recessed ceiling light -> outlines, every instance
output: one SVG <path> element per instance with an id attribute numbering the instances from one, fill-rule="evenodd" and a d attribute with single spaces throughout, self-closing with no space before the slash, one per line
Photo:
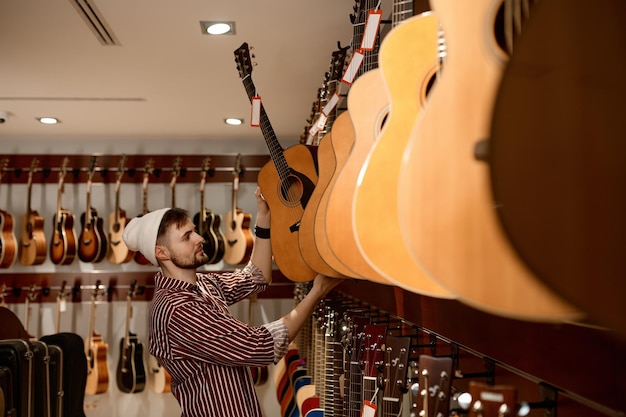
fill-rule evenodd
<path id="1" fill-rule="evenodd" d="M 235 126 L 241 125 L 243 123 L 243 119 L 235 118 L 227 118 L 223 121 L 227 124 Z"/>
<path id="2" fill-rule="evenodd" d="M 36 119 L 38 120 L 43 124 L 50 124 L 48 125 L 60 123 L 60 120 L 56 118 L 52 117 L 43 117 Z"/>
<path id="3" fill-rule="evenodd" d="M 201 28 L 203 34 L 216 35 L 235 35 L 235 22 L 229 21 L 200 21 Z"/>

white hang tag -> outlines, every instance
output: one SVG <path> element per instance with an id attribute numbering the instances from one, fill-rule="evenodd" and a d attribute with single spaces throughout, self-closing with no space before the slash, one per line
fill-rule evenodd
<path id="1" fill-rule="evenodd" d="M 316 137 L 319 130 L 316 123 L 309 129 L 308 136 L 306 141 L 306 145 L 312 145 L 315 138 Z"/>
<path id="2" fill-rule="evenodd" d="M 379 10 L 371 10 L 368 15 L 364 32 L 362 38 L 360 49 L 367 51 L 370 51 L 374 49 L 376 39 L 382 17 L 382 10 L 378 9 Z"/>
<path id="3" fill-rule="evenodd" d="M 66 310 L 66 301 L 64 296 L 60 301 L 59 304 L 59 308 L 60 312 L 65 312 Z"/>
<path id="4" fill-rule="evenodd" d="M 235 175 L 233 179 L 233 188 L 236 192 L 238 190 L 239 184 L 239 176 L 237 175 Z"/>
<path id="5" fill-rule="evenodd" d="M 321 130 L 325 127 L 327 120 L 327 116 L 323 113 L 321 113 L 318 118 L 317 122 L 315 124 L 317 128 L 317 131 Z"/>
<path id="6" fill-rule="evenodd" d="M 359 49 L 354 52 L 354 53 L 346 70 L 341 81 L 346 84 L 350 85 L 353 81 L 361 65 L 364 58 L 363 50 Z"/>
<path id="7" fill-rule="evenodd" d="M 364 400 L 362 409 L 361 413 L 361 417 L 375 417 L 376 415 L 377 405 L 367 400 Z"/>
<path id="8" fill-rule="evenodd" d="M 322 110 L 322 114 L 326 116 L 330 115 L 330 114 L 337 104 L 341 97 L 336 90 Z"/>
<path id="9" fill-rule="evenodd" d="M 251 100 L 251 120 L 250 125 L 253 127 L 259 127 L 260 125 L 260 119 L 261 101 L 261 97 L 259 96 L 254 96 Z"/>

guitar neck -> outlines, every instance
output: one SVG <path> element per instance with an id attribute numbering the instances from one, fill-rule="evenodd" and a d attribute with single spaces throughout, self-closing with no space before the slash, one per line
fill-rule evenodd
<path id="1" fill-rule="evenodd" d="M 132 314 L 132 310 L 131 297 L 129 294 L 127 297 L 126 315 L 125 326 L 124 347 L 129 347 L 130 345 L 130 321 Z"/>

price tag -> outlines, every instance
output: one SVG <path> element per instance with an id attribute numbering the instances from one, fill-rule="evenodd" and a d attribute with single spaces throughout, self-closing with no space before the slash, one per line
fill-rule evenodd
<path id="1" fill-rule="evenodd" d="M 359 49 L 354 52 L 354 53 L 346 70 L 341 81 L 346 84 L 350 85 L 354 80 L 364 58 L 363 50 Z"/>
<path id="2" fill-rule="evenodd" d="M 237 175 L 235 175 L 233 179 L 233 190 L 238 191 L 239 185 L 239 176 Z"/>
<path id="3" fill-rule="evenodd" d="M 61 312 L 65 312 L 66 310 L 66 302 L 65 297 L 62 297 L 59 302 L 59 311 Z"/>
<path id="4" fill-rule="evenodd" d="M 322 110 L 322 112 L 325 116 L 329 116 L 332 111 L 340 100 L 340 96 L 336 90 Z"/>
<path id="5" fill-rule="evenodd" d="M 374 49 L 376 39 L 382 17 L 382 10 L 378 9 L 379 10 L 373 10 L 369 12 L 365 28 L 363 35 L 360 49 L 367 51 L 370 51 Z"/>
<path id="6" fill-rule="evenodd" d="M 362 409 L 361 413 L 361 417 L 375 417 L 377 408 L 376 404 L 367 400 L 364 400 Z"/>
<path id="7" fill-rule="evenodd" d="M 251 100 L 251 120 L 250 125 L 253 127 L 259 127 L 260 125 L 260 119 L 261 101 L 261 97 L 259 96 L 254 96 Z"/>

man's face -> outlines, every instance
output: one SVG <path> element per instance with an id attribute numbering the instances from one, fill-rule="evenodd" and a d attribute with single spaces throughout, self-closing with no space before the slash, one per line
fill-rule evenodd
<path id="1" fill-rule="evenodd" d="M 174 225 L 170 226 L 168 233 L 168 241 L 167 246 L 170 252 L 170 257 L 173 264 L 179 268 L 184 269 L 195 269 L 208 261 L 208 257 L 203 250 L 203 245 L 204 240 L 195 230 L 195 226 L 189 218 L 187 223 L 179 229 Z"/>

